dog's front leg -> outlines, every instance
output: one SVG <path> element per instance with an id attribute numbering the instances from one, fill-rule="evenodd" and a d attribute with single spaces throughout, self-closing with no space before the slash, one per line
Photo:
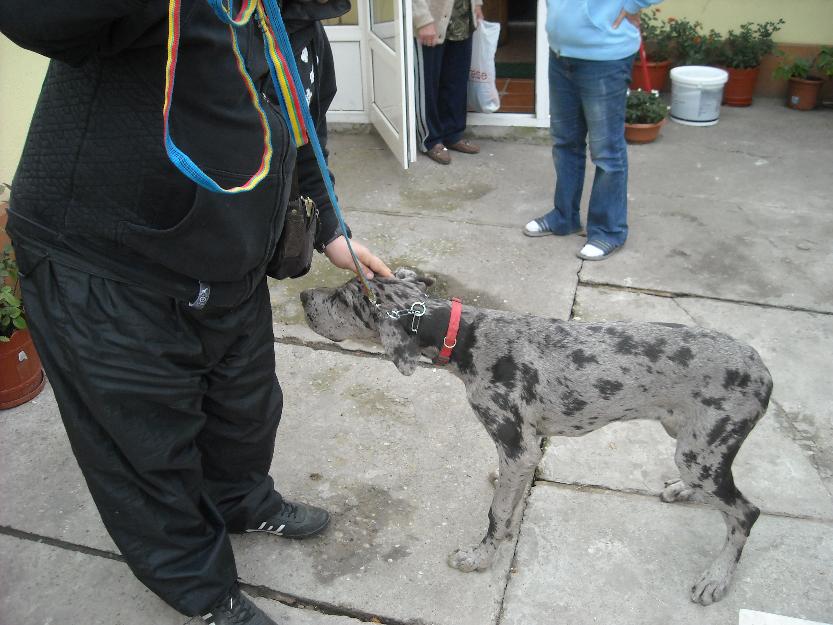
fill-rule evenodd
<path id="1" fill-rule="evenodd" d="M 497 441 L 499 460 L 499 472 L 493 499 L 488 517 L 489 521 L 488 529 L 480 544 L 467 548 L 456 549 L 448 558 L 449 565 L 462 571 L 467 572 L 489 568 L 492 563 L 500 542 L 514 534 L 514 513 L 531 479 L 542 453 L 536 436 L 533 434 L 520 440 L 516 439 L 517 445 L 507 447 L 505 443 Z"/>

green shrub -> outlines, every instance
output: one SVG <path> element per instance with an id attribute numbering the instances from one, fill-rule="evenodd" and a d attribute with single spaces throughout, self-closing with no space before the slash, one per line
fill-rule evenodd
<path id="1" fill-rule="evenodd" d="M 667 115 L 668 107 L 660 97 L 657 91 L 646 92 L 640 89 L 638 90 L 629 90 L 627 97 L 625 122 L 629 124 L 651 124 L 661 122 Z"/>
<path id="2" fill-rule="evenodd" d="M 757 24 L 750 22 L 741 25 L 739 31 L 729 30 L 725 38 L 718 60 L 727 67 L 737 69 L 751 69 L 759 66 L 764 56 L 772 52 L 775 48 L 775 43 L 771 37 L 786 23 L 782 18 L 776 22 L 772 21 Z"/>

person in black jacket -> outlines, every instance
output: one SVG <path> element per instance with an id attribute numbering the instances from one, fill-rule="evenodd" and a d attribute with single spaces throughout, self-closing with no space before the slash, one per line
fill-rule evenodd
<path id="1" fill-rule="evenodd" d="M 106 527 L 135 575 L 171 606 L 188 615 L 203 615 L 207 623 L 265 625 L 273 623 L 240 592 L 228 532 L 263 531 L 294 538 L 320 533 L 330 518 L 325 510 L 282 499 L 268 473 L 283 401 L 275 370 L 271 309 L 265 274 L 281 270 L 274 260 L 295 168 L 300 192 L 316 201 L 322 217 L 315 244 L 338 267 L 353 269 L 344 233 L 340 230 L 309 144 L 296 150 L 276 103 L 256 19 L 237 29 L 239 49 L 266 111 L 274 151 L 269 172 L 255 190 L 231 195 L 213 193 L 191 182 L 169 162 L 162 142 L 168 7 L 164 0 L 42 1 L 4 0 L 0 5 L 0 30 L 17 44 L 52 58 L 13 185 L 8 226 L 16 251 L 29 324 L 55 394 L 71 445 Z M 205 0 L 181 0 L 180 43 L 169 129 L 178 146 L 224 188 L 242 184 L 258 167 L 262 153 L 263 131 L 234 59 L 228 30 Z M 349 0 L 283 0 L 283 12 L 318 135 L 326 145 L 325 113 L 335 93 L 332 54 L 320 21 L 349 11 Z M 363 245 L 352 242 L 366 275 L 389 276 L 389 268 Z"/>

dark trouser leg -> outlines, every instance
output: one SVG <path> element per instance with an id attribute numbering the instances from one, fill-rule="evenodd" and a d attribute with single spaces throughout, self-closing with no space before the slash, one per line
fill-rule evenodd
<path id="1" fill-rule="evenodd" d="M 274 341 L 272 326 L 272 311 L 267 287 L 264 282 L 252 298 L 252 321 L 206 378 L 207 385 L 203 408 L 208 419 L 196 442 L 202 454 L 206 488 L 223 516 L 229 531 L 238 532 L 254 527 L 280 509 L 281 499 L 269 474 L 283 401 L 281 389 L 275 374 Z M 213 331 L 237 333 L 241 330 L 230 325 L 237 322 L 237 318 L 218 319 Z"/>
<path id="2" fill-rule="evenodd" d="M 467 87 L 470 71 L 473 39 L 471 37 L 462 41 L 447 41 L 443 44 L 444 52 L 439 83 L 438 112 L 441 129 L 441 140 L 446 145 L 451 145 L 461 140 L 466 127 L 467 115 Z"/>
<path id="3" fill-rule="evenodd" d="M 417 71 L 422 73 L 418 82 L 417 109 L 419 139 L 424 150 L 428 151 L 443 140 L 443 124 L 440 114 L 439 104 L 440 90 L 440 79 L 445 49 L 445 44 L 434 46 L 426 46 L 416 43 Z"/>
<path id="4" fill-rule="evenodd" d="M 51 262 L 28 250 L 25 243 L 16 249 L 24 276 L 22 283 L 33 337 L 54 390 L 71 445 L 107 529 L 137 577 L 171 606 L 188 615 L 203 613 L 226 594 L 236 580 L 235 563 L 220 511 L 208 492 L 203 477 L 203 457 L 196 442 L 207 423 L 203 402 L 227 353 L 251 323 L 250 301 L 233 310 L 196 313 L 184 304 L 142 289 L 95 277 Z M 263 415 L 272 422 L 265 429 L 274 432 L 276 412 Z M 226 330 L 237 328 L 230 336 Z"/>

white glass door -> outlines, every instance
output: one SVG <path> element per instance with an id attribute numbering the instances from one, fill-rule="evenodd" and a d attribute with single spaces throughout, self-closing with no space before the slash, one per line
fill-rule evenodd
<path id="1" fill-rule="evenodd" d="M 414 118 L 413 79 L 413 46 L 411 0 L 365 0 L 369 8 L 368 58 L 369 96 L 369 116 L 371 122 L 385 141 L 403 168 L 407 169 L 416 158 L 416 144 Z"/>

